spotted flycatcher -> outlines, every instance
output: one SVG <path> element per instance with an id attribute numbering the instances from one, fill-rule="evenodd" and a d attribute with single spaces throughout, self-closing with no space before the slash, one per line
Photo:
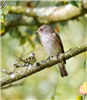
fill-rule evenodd
<path id="1" fill-rule="evenodd" d="M 43 25 L 34 33 L 39 33 L 41 39 L 41 43 L 44 48 L 49 55 L 50 56 L 54 56 L 59 55 L 65 52 L 64 51 L 64 50 L 62 42 L 58 34 L 48 25 Z M 59 63 L 58 64 L 61 76 L 64 77 L 64 76 L 68 76 L 67 69 L 66 71 L 65 65 L 66 61 Z"/>

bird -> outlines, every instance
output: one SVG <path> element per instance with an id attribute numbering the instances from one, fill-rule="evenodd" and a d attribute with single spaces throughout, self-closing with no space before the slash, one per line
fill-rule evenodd
<path id="1" fill-rule="evenodd" d="M 43 25 L 39 27 L 37 31 L 33 32 L 36 33 L 38 33 L 40 37 L 41 43 L 43 47 L 49 55 L 49 57 L 59 55 L 63 53 L 64 53 L 64 48 L 60 37 L 54 30 L 51 26 L 47 25 Z M 68 76 L 68 73 L 65 67 L 66 61 L 65 60 L 62 62 L 58 63 L 59 69 L 61 76 L 62 77 Z"/>

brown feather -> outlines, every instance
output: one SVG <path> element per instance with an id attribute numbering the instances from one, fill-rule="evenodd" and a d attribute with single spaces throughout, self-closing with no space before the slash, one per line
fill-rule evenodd
<path id="1" fill-rule="evenodd" d="M 53 33 L 54 37 L 57 39 L 58 43 L 60 44 L 62 51 L 62 53 L 64 53 L 64 47 L 63 47 L 62 41 L 61 41 L 60 36 L 56 32 Z M 64 60 L 64 63 L 66 64 L 66 61 Z M 57 38 L 56 37 L 57 37 Z"/>

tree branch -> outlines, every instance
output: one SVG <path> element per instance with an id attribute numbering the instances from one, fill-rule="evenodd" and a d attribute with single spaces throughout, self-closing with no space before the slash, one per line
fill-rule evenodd
<path id="1" fill-rule="evenodd" d="M 16 87 L 22 85 L 23 85 L 25 80 L 22 81 L 18 83 L 13 84 L 9 84 L 4 87 L 0 88 L 2 89 L 6 89 L 12 87 Z"/>
<path id="2" fill-rule="evenodd" d="M 49 24 L 57 22 L 65 21 L 71 19 L 73 19 L 86 13 L 87 13 L 87 9 L 86 11 L 87 7 L 86 9 L 87 6 L 85 8 L 84 5 L 87 5 L 87 3 L 87 2 L 86 2 L 82 4 L 82 7 L 78 8 L 73 6 L 70 4 L 68 4 L 64 6 L 58 7 L 55 6 L 51 7 L 37 8 L 33 8 L 18 6 L 6 6 L 9 11 L 10 14 L 22 14 L 21 18 L 17 20 L 12 22 L 6 21 L 5 21 L 4 25 L 5 23 L 5 32 L 2 34 L 0 35 L 3 36 L 4 34 L 4 33 L 8 32 L 10 28 L 11 28 L 23 25 L 24 26 L 29 26 L 33 25 L 32 26 L 36 25 L 41 26 L 43 24 Z M 34 19 L 31 21 L 31 22 L 27 20 L 30 18 Z M 25 17 L 26 16 L 28 17 Z"/>
<path id="3" fill-rule="evenodd" d="M 1 36 L 5 36 L 3 35 L 10 30 L 12 28 L 20 26 L 26 26 L 30 27 L 28 26 L 32 27 L 30 26 L 34 27 L 36 24 L 35 19 L 32 17 L 28 17 L 24 15 L 25 16 L 22 16 L 15 21 L 5 21 L 4 26 L 5 24 L 5 30 L 2 35 L 1 33 Z"/>
<path id="4" fill-rule="evenodd" d="M 36 24 L 34 18 L 29 17 L 31 18 L 25 16 L 21 16 L 21 18 L 20 18 L 15 21 L 11 22 L 7 22 L 3 23 L 5 24 L 5 31 L 2 35 L 1 33 L 2 36 L 3 34 L 9 31 L 9 29 L 14 27 L 21 26 L 21 25 L 24 26 L 35 26 Z"/>
<path id="5" fill-rule="evenodd" d="M 8 0 L 5 0 L 1 6 L 0 9 L 4 6 L 7 1 Z"/>
<path id="6" fill-rule="evenodd" d="M 55 22 L 59 22 L 64 21 L 75 18 L 84 14 L 87 13 L 87 10 L 84 10 L 87 8 L 84 9 L 80 7 L 81 8 L 78 8 L 74 6 L 70 5 L 72 4 L 67 4 L 67 5 L 59 7 L 54 6 L 50 7 L 36 8 L 30 8 L 19 6 L 7 6 L 7 8 L 8 8 L 10 13 L 20 14 L 30 16 L 28 17 L 32 16 L 30 17 L 35 17 L 38 21 L 40 24 L 47 24 Z M 87 3 L 87 2 L 85 3 L 86 5 Z"/>
<path id="7" fill-rule="evenodd" d="M 68 51 L 64 53 L 57 57 L 58 56 L 53 57 L 48 60 L 44 60 L 44 61 L 37 62 L 30 66 L 29 64 L 29 66 L 24 68 L 20 71 L 17 72 L 5 77 L 0 81 L 1 87 L 10 83 L 12 83 L 19 80 L 29 76 L 37 72 L 46 68 L 48 68 L 64 60 L 66 60 L 79 54 L 83 52 L 87 51 L 87 44 L 83 44 L 83 45 L 72 48 Z"/>

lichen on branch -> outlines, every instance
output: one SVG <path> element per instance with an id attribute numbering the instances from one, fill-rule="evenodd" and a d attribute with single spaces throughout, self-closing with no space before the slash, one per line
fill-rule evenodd
<path id="1" fill-rule="evenodd" d="M 54 22 L 58 22 L 67 20 L 75 18 L 86 13 L 87 13 L 87 10 L 81 9 L 81 6 L 80 8 L 70 5 L 72 4 L 68 4 L 60 7 L 54 6 L 49 7 L 35 8 L 31 8 L 19 6 L 7 6 L 7 10 L 8 8 L 10 13 L 19 14 L 26 15 L 30 17 L 31 15 L 31 17 L 35 17 L 37 19 L 38 23 L 44 24 L 48 24 Z M 86 3 L 87 5 L 87 2 Z"/>
<path id="2" fill-rule="evenodd" d="M 66 52 L 57 57 L 57 56 L 52 57 L 49 59 L 47 59 L 43 61 L 35 62 L 35 63 L 31 65 L 30 63 L 29 66 L 25 67 L 21 70 L 15 73 L 13 73 L 10 75 L 3 78 L 2 79 L 0 82 L 1 86 L 1 87 L 6 85 L 10 83 L 12 83 L 19 80 L 29 76 L 37 72 L 46 68 L 48 68 L 58 63 L 63 61 L 64 60 L 70 59 L 70 58 L 82 53 L 83 52 L 87 51 L 87 44 L 83 44 L 83 45 L 75 47 L 70 49 Z"/>

